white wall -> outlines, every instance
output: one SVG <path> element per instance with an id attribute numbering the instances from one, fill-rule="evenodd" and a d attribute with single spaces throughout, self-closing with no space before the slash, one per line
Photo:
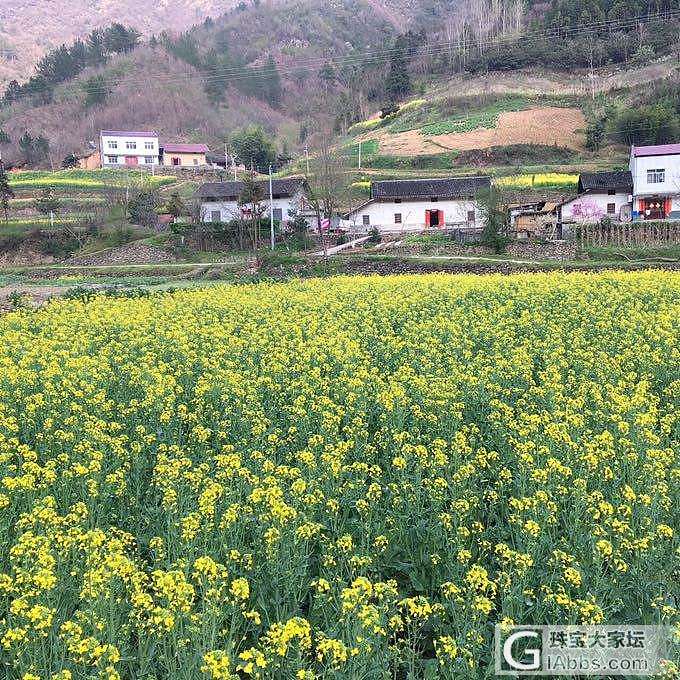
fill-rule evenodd
<path id="1" fill-rule="evenodd" d="M 220 222 L 228 222 L 239 217 L 242 213 L 241 208 L 236 201 L 203 201 L 201 205 L 201 221 L 208 223 L 213 221 L 212 216 L 212 211 L 220 211 Z M 280 208 L 282 212 L 282 219 L 284 222 L 290 220 L 289 212 L 292 210 L 299 211 L 301 207 L 301 194 L 299 193 L 292 197 L 274 198 L 273 203 L 274 209 Z M 269 201 L 268 197 L 261 204 L 267 208 L 263 214 L 263 218 L 269 217 Z"/>
<path id="2" fill-rule="evenodd" d="M 607 217 L 617 221 L 622 207 L 629 204 L 627 193 L 618 193 L 614 195 L 590 193 L 585 193 L 575 198 L 561 206 L 561 221 L 564 223 L 574 222 L 589 223 L 596 223 Z M 615 213 L 610 215 L 607 211 L 607 206 L 611 203 L 615 203 Z"/>
<path id="3" fill-rule="evenodd" d="M 376 227 L 382 231 L 418 231 L 424 229 L 426 225 L 426 210 L 439 210 L 444 212 L 444 221 L 446 225 L 455 226 L 467 225 L 468 211 L 475 210 L 475 226 L 482 228 L 482 217 L 478 207 L 473 200 L 461 199 L 459 200 L 420 201 L 412 201 L 402 200 L 401 204 L 393 201 L 375 201 L 351 213 L 348 219 L 343 220 L 343 227 L 358 231 L 365 230 Z M 364 214 L 369 216 L 370 226 L 366 227 L 363 223 Z M 402 217 L 401 224 L 395 222 L 395 213 L 400 213 Z"/>
<path id="4" fill-rule="evenodd" d="M 633 176 L 634 190 L 634 195 L 665 194 L 680 194 L 680 154 L 659 156 L 643 156 L 639 157 L 631 156 L 630 169 Z M 665 169 L 665 181 L 661 183 L 651 183 L 647 181 L 647 171 L 654 169 Z"/>
<path id="5" fill-rule="evenodd" d="M 101 151 L 102 165 L 110 167 L 125 166 L 125 157 L 136 157 L 140 166 L 151 165 L 145 162 L 146 157 L 152 157 L 154 166 L 159 163 L 159 141 L 157 136 L 144 137 L 109 135 L 101 135 Z M 127 149 L 127 142 L 136 143 L 136 149 Z M 109 162 L 109 156 L 117 156 L 117 163 Z M 115 142 L 118 148 L 110 149 L 110 142 Z M 152 148 L 146 149 L 146 143 L 150 143 Z"/>

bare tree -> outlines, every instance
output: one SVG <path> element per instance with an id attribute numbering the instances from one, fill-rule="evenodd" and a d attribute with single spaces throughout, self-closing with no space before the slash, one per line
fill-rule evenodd
<path id="1" fill-rule="evenodd" d="M 327 219 L 329 226 L 333 219 L 340 211 L 342 206 L 347 203 L 349 193 L 348 184 L 348 167 L 346 157 L 340 154 L 331 146 L 330 135 L 324 135 L 317 152 L 310 161 L 310 171 L 306 178 L 307 201 L 315 214 L 317 230 L 321 240 L 325 257 L 328 249 L 326 236 L 323 226 L 323 221 Z"/>
<path id="2" fill-rule="evenodd" d="M 265 197 L 264 185 L 257 179 L 256 173 L 252 172 L 247 174 L 242 178 L 243 186 L 238 201 L 239 205 L 245 208 L 247 218 L 250 223 L 250 229 L 252 241 L 253 251 L 257 260 L 259 260 L 258 253 L 258 249 L 260 238 L 260 223 L 267 206 L 262 204 Z"/>

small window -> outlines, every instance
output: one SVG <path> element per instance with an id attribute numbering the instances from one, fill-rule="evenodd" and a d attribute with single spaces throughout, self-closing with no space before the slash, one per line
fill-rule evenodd
<path id="1" fill-rule="evenodd" d="M 197 166 L 199 164 L 199 160 L 196 158 L 194 158 L 193 161 L 193 165 Z"/>
<path id="2" fill-rule="evenodd" d="M 616 214 L 616 204 L 614 203 L 608 203 L 607 206 L 607 214 Z"/>
<path id="3" fill-rule="evenodd" d="M 211 214 L 211 222 L 215 223 L 221 221 L 221 212 L 219 211 L 211 211 L 210 216 Z"/>
<path id="4" fill-rule="evenodd" d="M 402 199 L 400 198 L 395 198 L 394 202 L 396 203 L 394 204 L 400 204 L 402 203 Z"/>
<path id="5" fill-rule="evenodd" d="M 395 213 L 394 217 L 395 221 L 395 224 L 401 224 L 402 222 L 402 214 L 400 213 Z"/>
<path id="6" fill-rule="evenodd" d="M 365 226 L 370 226 L 370 215 L 364 215 L 362 217 L 364 227 Z"/>
<path id="7" fill-rule="evenodd" d="M 118 162 L 118 156 L 114 156 L 108 155 L 110 156 L 106 156 L 107 163 L 113 164 L 117 164 Z"/>
<path id="8" fill-rule="evenodd" d="M 430 198 L 430 201 L 433 202 L 438 202 L 438 197 L 434 196 Z"/>
<path id="9" fill-rule="evenodd" d="M 616 190 L 614 189 L 609 189 L 608 191 L 608 195 L 616 195 Z"/>
<path id="10" fill-rule="evenodd" d="M 153 164 L 154 162 L 154 157 L 152 156 L 145 156 L 145 164 Z"/>
<path id="11" fill-rule="evenodd" d="M 467 219 L 468 223 L 474 223 L 476 220 L 476 215 L 475 210 L 468 210 L 467 213 Z"/>
<path id="12" fill-rule="evenodd" d="M 153 150 L 154 148 L 154 143 L 152 142 L 147 141 L 146 143 L 145 141 L 145 150 Z"/>
<path id="13" fill-rule="evenodd" d="M 126 142 L 126 149 L 129 150 L 134 150 L 138 147 L 137 146 L 136 142 L 131 141 L 127 141 L 129 142 Z"/>
<path id="14" fill-rule="evenodd" d="M 647 180 L 649 184 L 656 183 L 665 183 L 665 169 L 648 169 L 647 172 Z"/>
<path id="15" fill-rule="evenodd" d="M 275 221 L 277 221 L 281 222 L 283 218 L 283 213 L 282 208 L 274 208 L 273 211 L 273 217 Z"/>
<path id="16" fill-rule="evenodd" d="M 108 144 L 108 148 L 111 149 L 116 149 L 118 148 L 118 144 L 117 141 L 109 141 Z"/>

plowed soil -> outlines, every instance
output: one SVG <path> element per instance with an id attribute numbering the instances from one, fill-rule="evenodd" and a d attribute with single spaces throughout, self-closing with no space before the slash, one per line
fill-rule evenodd
<path id="1" fill-rule="evenodd" d="M 553 145 L 579 150 L 583 148 L 586 123 L 583 113 L 577 108 L 545 107 L 500 114 L 497 127 L 491 129 L 481 128 L 468 132 L 426 136 L 417 130 L 394 134 L 384 131 L 369 133 L 365 137 L 379 140 L 379 154 L 403 156 L 440 153 L 450 150 L 470 150 L 518 144 L 530 144 Z"/>

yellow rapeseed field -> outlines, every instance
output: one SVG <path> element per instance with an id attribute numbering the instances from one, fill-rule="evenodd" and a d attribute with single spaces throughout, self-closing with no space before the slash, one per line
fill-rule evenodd
<path id="1" fill-rule="evenodd" d="M 637 274 L 359 278 L 225 287 L 143 298 L 53 302 L 39 312 L 21 311 L 0 317 L 0 677 L 13 680 L 146 680 L 470 678 L 489 677 L 494 623 L 636 622 L 678 625 L 680 377 L 680 274 L 653 272 Z"/>

